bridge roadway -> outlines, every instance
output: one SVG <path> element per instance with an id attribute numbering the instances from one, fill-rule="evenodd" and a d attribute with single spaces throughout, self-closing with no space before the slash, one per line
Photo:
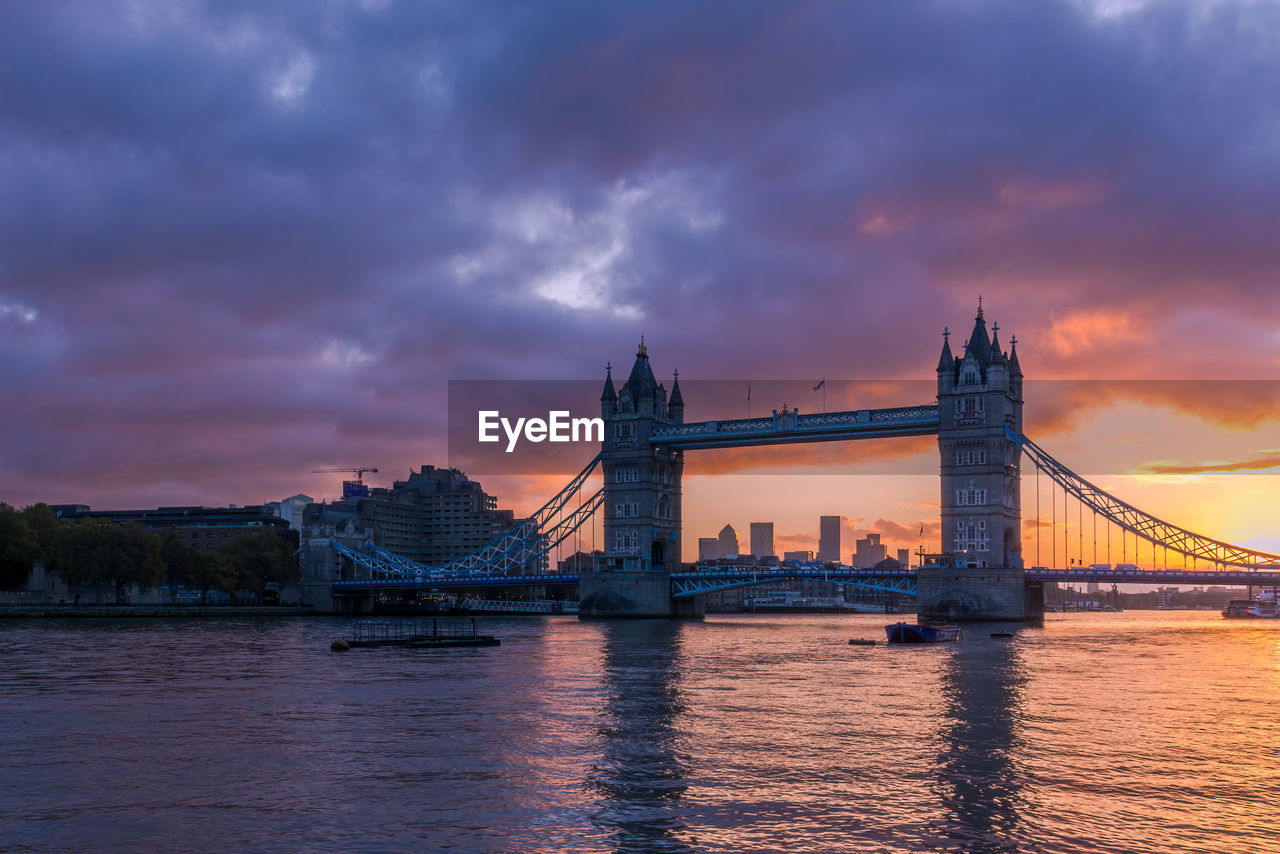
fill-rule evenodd
<path id="1" fill-rule="evenodd" d="M 939 411 L 936 403 L 921 406 L 860 410 L 802 415 L 788 410 L 761 418 L 709 421 L 655 426 L 648 436 L 651 445 L 670 449 L 689 450 L 890 437 L 933 435 L 939 431 Z"/>
<path id="2" fill-rule="evenodd" d="M 844 566 L 830 568 L 812 563 L 796 567 L 765 567 L 746 565 L 672 573 L 672 597 L 683 598 L 716 591 L 805 578 L 853 585 L 867 589 L 915 595 L 916 570 L 888 569 L 860 569 Z M 1242 569 L 1202 570 L 1159 569 L 1150 570 L 1074 568 L 1060 569 L 1033 567 L 1026 572 L 1028 580 L 1086 583 L 1171 584 L 1280 586 L 1280 569 L 1255 571 Z M 512 586 L 577 585 L 580 578 L 577 574 L 548 573 L 539 575 L 369 579 L 333 582 L 330 588 L 335 595 L 363 593 L 378 591 L 393 592 Z"/>

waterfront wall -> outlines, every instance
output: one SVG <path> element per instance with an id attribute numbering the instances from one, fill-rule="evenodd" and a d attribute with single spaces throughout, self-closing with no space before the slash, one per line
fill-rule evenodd
<path id="1" fill-rule="evenodd" d="M 245 606 L 175 606 L 140 605 L 17 605 L 0 607 L 0 619 L 54 618 L 59 619 L 103 618 L 192 618 L 196 617 L 311 616 L 323 615 L 310 608 L 299 607 Z"/>

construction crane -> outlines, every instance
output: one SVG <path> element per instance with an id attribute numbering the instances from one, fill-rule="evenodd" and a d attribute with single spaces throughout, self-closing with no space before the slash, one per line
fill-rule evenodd
<path id="1" fill-rule="evenodd" d="M 335 467 L 333 468 L 323 468 L 313 469 L 311 473 L 353 473 L 357 474 L 357 481 L 363 486 L 363 474 L 367 472 L 376 474 L 379 470 L 375 467 Z"/>
<path id="2" fill-rule="evenodd" d="M 370 497 L 369 489 L 363 484 L 363 474 L 367 472 L 377 473 L 378 469 L 374 467 L 334 467 L 313 469 L 311 473 L 355 473 L 358 477 L 354 480 L 343 480 L 343 498 L 362 497 Z"/>

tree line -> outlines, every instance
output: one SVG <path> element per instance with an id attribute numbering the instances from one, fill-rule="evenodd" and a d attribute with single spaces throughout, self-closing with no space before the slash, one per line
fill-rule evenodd
<path id="1" fill-rule="evenodd" d="M 216 553 L 205 553 L 184 541 L 172 530 L 156 533 L 135 522 L 123 524 L 90 516 L 75 521 L 57 517 L 47 504 L 36 504 L 19 511 L 0 501 L 0 589 L 15 589 L 24 586 L 34 561 L 42 559 L 47 569 L 69 585 L 93 587 L 99 600 L 105 590 L 113 590 L 117 602 L 134 585 L 146 591 L 168 584 L 171 597 L 176 600 L 178 587 L 200 592 L 203 600 L 214 590 L 233 594 L 238 590 L 247 590 L 261 596 L 268 584 L 289 584 L 300 580 L 300 570 L 293 543 L 278 533 L 264 528 L 227 541 Z"/>

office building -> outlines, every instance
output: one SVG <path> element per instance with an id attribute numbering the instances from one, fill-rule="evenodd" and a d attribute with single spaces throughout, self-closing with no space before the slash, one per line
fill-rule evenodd
<path id="1" fill-rule="evenodd" d="M 698 539 L 698 561 L 704 561 L 715 560 L 720 556 L 719 547 L 719 539 L 714 537 L 704 537 Z"/>
<path id="2" fill-rule="evenodd" d="M 868 533 L 864 539 L 855 540 L 856 550 L 853 556 L 853 566 L 860 568 L 870 568 L 887 558 L 887 548 L 880 543 L 881 538 L 879 534 Z"/>
<path id="3" fill-rule="evenodd" d="M 770 522 L 751 522 L 750 527 L 751 554 L 756 557 L 766 557 L 774 555 L 774 524 Z"/>
<path id="4" fill-rule="evenodd" d="M 734 528 L 727 524 L 721 531 L 718 538 L 719 544 L 719 557 L 725 557 L 736 556 L 740 554 L 740 549 L 738 536 Z"/>
<path id="5" fill-rule="evenodd" d="M 818 560 L 823 561 L 839 561 L 841 556 L 841 516 L 820 516 L 820 522 Z"/>

